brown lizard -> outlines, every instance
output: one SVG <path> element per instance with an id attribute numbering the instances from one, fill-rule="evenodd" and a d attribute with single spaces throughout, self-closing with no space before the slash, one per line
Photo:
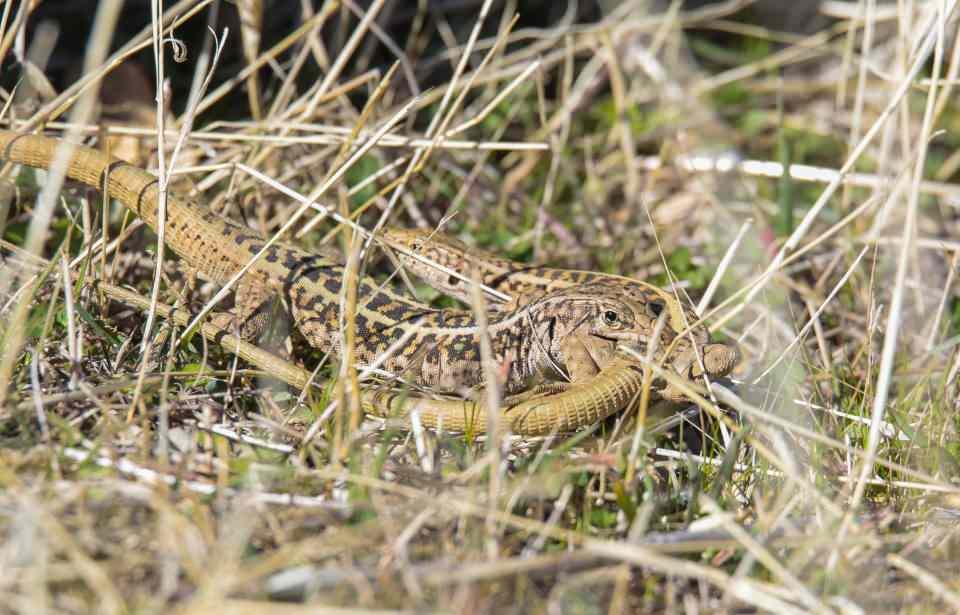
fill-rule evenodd
<path id="1" fill-rule="evenodd" d="M 654 327 L 656 308 L 613 295 L 598 286 L 585 285 L 547 294 L 516 309 L 491 316 L 487 329 L 495 359 L 509 365 L 503 387 L 506 394 L 522 391 L 543 377 L 567 377 L 575 381 L 597 372 L 594 365 L 584 374 L 577 373 L 579 361 L 565 361 L 564 341 L 577 338 L 586 347 L 610 348 L 619 343 L 637 347 L 647 343 Z M 481 332 L 471 312 L 451 310 L 435 310 L 379 287 L 374 281 L 363 277 L 358 283 L 356 359 L 362 364 L 370 364 L 403 337 L 409 339 L 404 347 L 381 363 L 381 369 L 415 384 L 438 391 L 455 391 L 483 384 L 479 345 Z M 296 326 L 311 345 L 339 354 L 341 317 L 340 298 L 345 268 L 337 259 L 284 245 L 274 245 L 248 271 L 237 291 L 238 321 L 246 323 L 264 302 L 279 295 L 289 307 Z M 215 282 L 224 283 L 257 255 L 266 240 L 255 232 L 225 220 L 190 200 L 168 195 L 166 237 L 168 245 L 193 268 Z M 67 166 L 67 177 L 97 188 L 104 186 L 109 194 L 156 230 L 158 198 L 157 177 L 91 148 L 75 145 Z M 49 168 L 60 141 L 42 136 L 0 132 L 0 158 L 42 169 Z"/>
<path id="2" fill-rule="evenodd" d="M 508 427 L 515 433 L 527 436 L 572 431 L 594 423 L 622 410 L 640 394 L 644 385 L 643 372 L 635 361 L 615 357 L 594 377 L 564 386 L 557 392 L 547 395 L 519 396 L 503 399 L 498 405 L 496 423 L 502 427 Z M 400 391 L 383 386 L 364 385 L 360 391 L 360 402 L 364 413 L 399 421 L 411 428 L 415 417 L 425 427 L 479 434 L 486 433 L 489 427 L 488 405 L 484 399 L 455 399 L 410 391 Z M 309 386 L 313 380 L 310 372 L 284 359 L 241 339 L 211 322 L 202 322 L 198 330 L 203 336 L 273 377 L 299 389 Z M 151 302 L 135 292 L 105 283 L 96 282 L 97 289 L 113 299 L 145 311 L 150 309 Z M 155 305 L 158 314 L 186 327 L 192 317 L 186 310 L 176 310 L 162 303 Z M 0 240 L 0 246 L 17 253 L 19 248 Z"/>
<path id="3" fill-rule="evenodd" d="M 427 230 L 387 228 L 383 233 L 386 244 L 401 248 L 399 255 L 400 263 L 435 289 L 463 301 L 469 301 L 471 292 L 469 281 L 474 274 L 485 287 L 510 295 L 513 299 L 498 309 L 514 310 L 551 293 L 584 285 L 594 288 L 600 293 L 623 297 L 631 301 L 645 305 L 654 319 L 664 312 L 669 325 L 659 339 L 668 346 L 665 355 L 672 358 L 671 365 L 678 374 L 692 381 L 700 380 L 704 375 L 715 378 L 727 375 L 739 361 L 739 352 L 735 345 L 710 342 L 709 332 L 692 310 L 683 306 L 671 293 L 648 283 L 620 276 L 589 271 L 567 270 L 520 263 L 471 247 L 448 235 Z M 669 386 L 657 391 L 665 399 L 683 399 L 683 394 Z M 448 271 L 456 272 L 460 276 L 448 275 Z M 595 367 L 602 367 L 602 360 Z"/>
<path id="4" fill-rule="evenodd" d="M 575 431 L 621 411 L 640 395 L 643 385 L 643 373 L 636 362 L 615 357 L 596 376 L 567 386 L 557 393 L 513 400 L 508 398 L 502 401 L 496 421 L 518 435 L 532 436 Z M 452 399 L 368 385 L 361 390 L 361 405 L 364 412 L 370 415 L 401 421 L 409 428 L 416 414 L 422 426 L 454 432 L 486 433 L 488 429 L 488 409 L 483 399 Z M 302 390 L 312 381 L 310 372 L 241 339 L 237 339 L 212 323 L 202 323 L 200 329 L 202 335 L 272 376 Z M 149 309 L 150 302 L 133 291 L 101 283 L 98 287 L 112 298 L 145 310 Z M 190 322 L 190 314 L 159 303 L 157 312 L 185 327 Z"/>

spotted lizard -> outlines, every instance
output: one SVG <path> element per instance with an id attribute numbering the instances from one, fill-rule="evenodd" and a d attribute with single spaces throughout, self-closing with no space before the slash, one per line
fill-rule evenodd
<path id="1" fill-rule="evenodd" d="M 582 345 L 604 348 L 606 356 L 616 344 L 645 345 L 655 324 L 658 309 L 587 284 L 549 293 L 514 310 L 498 312 L 489 319 L 487 329 L 494 358 L 507 367 L 502 388 L 506 394 L 521 392 L 543 378 L 578 381 L 596 375 L 599 366 L 591 365 L 585 373 L 578 373 L 579 361 L 565 361 L 565 343 L 575 339 Z M 481 330 L 470 311 L 436 310 L 383 288 L 369 278 L 358 280 L 355 359 L 362 365 L 370 364 L 403 337 L 407 343 L 380 364 L 382 370 L 418 386 L 441 392 L 457 392 L 484 384 L 480 358 Z M 269 298 L 279 296 L 289 308 L 295 325 L 311 345 L 339 355 L 341 335 L 341 299 L 345 267 L 330 255 L 312 254 L 289 245 L 274 245 L 248 270 L 237 290 L 238 321 L 245 324 Z M 189 266 L 215 282 L 223 283 L 241 269 L 264 247 L 265 239 L 254 231 L 223 219 L 201 205 L 172 194 L 167 199 L 166 242 Z M 66 177 L 97 188 L 106 186 L 106 192 L 156 230 L 158 214 L 158 180 L 154 175 L 88 147 L 73 145 L 66 169 Z M 47 170 L 62 142 L 44 136 L 0 132 L 0 159 Z"/>
<path id="2" fill-rule="evenodd" d="M 401 265 L 441 292 L 464 301 L 470 301 L 471 290 L 469 281 L 474 274 L 484 287 L 512 297 L 510 301 L 497 307 L 497 296 L 490 296 L 494 309 L 514 310 L 551 293 L 586 285 L 599 291 L 646 305 L 652 314 L 658 316 L 664 311 L 669 325 L 659 340 L 668 347 L 664 355 L 672 358 L 672 367 L 680 375 L 692 381 L 726 376 L 739 361 L 739 351 L 734 344 L 711 343 L 709 332 L 692 309 L 684 306 L 677 297 L 663 289 L 642 281 L 620 276 L 595 272 L 552 268 L 516 262 L 470 246 L 446 234 L 428 230 L 387 228 L 383 233 L 386 244 L 401 248 L 398 254 Z M 683 394 L 668 386 L 658 390 L 660 398 L 682 400 Z"/>
<path id="3" fill-rule="evenodd" d="M 573 383 L 552 394 L 502 400 L 496 418 L 499 425 L 519 435 L 533 436 L 576 431 L 606 418 L 626 408 L 640 393 L 643 386 L 643 371 L 636 362 L 617 356 L 592 378 Z M 409 429 L 415 418 L 425 427 L 453 432 L 483 434 L 489 431 L 488 407 L 484 399 L 458 399 L 387 387 L 365 386 L 359 391 L 362 410 L 370 415 L 401 422 Z M 230 335 L 213 323 L 202 323 L 199 330 L 202 335 L 272 376 L 298 389 L 308 386 L 312 379 L 310 372 L 255 345 Z M 149 309 L 150 302 L 135 292 L 102 283 L 99 288 L 109 297 L 144 310 Z M 190 321 L 190 314 L 159 303 L 157 309 L 159 314 L 185 327 Z"/>

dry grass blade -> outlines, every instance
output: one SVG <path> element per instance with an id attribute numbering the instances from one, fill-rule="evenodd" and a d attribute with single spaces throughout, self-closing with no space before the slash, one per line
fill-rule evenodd
<path id="1" fill-rule="evenodd" d="M 258 54 L 260 44 L 263 19 L 263 2 L 259 0 L 243 0 L 237 4 L 241 26 L 241 34 L 245 58 L 250 65 L 254 64 Z M 247 97 L 249 101 L 251 114 L 255 120 L 260 120 L 262 116 L 260 99 L 261 93 L 257 70 L 250 70 L 246 80 Z"/>
<path id="2" fill-rule="evenodd" d="M 57 152 L 57 158 L 50 169 L 51 173 L 38 199 L 38 207 L 31 221 L 27 236 L 24 241 L 24 248 L 28 254 L 38 255 L 47 239 L 55 205 L 65 178 L 65 167 L 72 153 L 71 141 L 78 135 L 68 132 L 67 138 Z M 97 12 L 94 23 L 92 39 L 84 59 L 85 66 L 91 72 L 103 63 L 119 14 L 119 6 L 105 2 Z M 3 352 L 0 356 L 0 408 L 4 405 L 14 362 L 23 342 L 23 328 L 14 326 L 5 331 Z M 82 91 L 70 115 L 72 122 L 86 124 L 93 112 L 99 84 L 94 81 L 94 86 Z M 23 323 L 30 305 L 22 299 L 10 317 L 8 323 Z M 26 276 L 17 276 L 21 279 Z"/>
<path id="3" fill-rule="evenodd" d="M 960 610 L 960 594 L 944 585 L 942 581 L 929 571 L 898 555 L 890 553 L 887 557 L 887 562 L 893 566 L 905 572 L 911 576 L 919 580 L 922 585 L 930 590 L 934 595 L 951 608 L 955 610 Z"/>
<path id="4" fill-rule="evenodd" d="M 145 2 L 0 2 L 0 123 L 8 130 L 62 138 L 64 146 L 36 170 L 12 141 L 0 173 L 0 588 L 4 612 L 449 613 L 933 612 L 960 608 L 957 531 L 960 515 L 960 183 L 957 0 L 919 2 L 754 0 L 590 3 L 193 0 Z M 625 370 L 637 395 L 631 409 L 570 434 L 548 421 L 530 431 L 510 412 L 544 403 L 539 396 L 501 399 L 499 379 L 526 350 L 500 353 L 498 306 L 529 299 L 513 282 L 540 265 L 625 275 L 666 289 L 707 327 L 677 331 L 679 317 L 644 303 L 652 335 Z M 386 227 L 435 229 L 508 260 L 506 282 L 436 264 L 449 288 L 472 289 L 456 298 L 407 282 L 418 303 L 366 290 L 377 287 L 402 294 L 390 250 L 407 250 L 380 240 Z M 421 315 L 480 325 L 472 367 L 482 366 L 484 387 L 441 394 L 411 385 L 413 371 L 435 358 L 406 348 L 427 334 Z M 64 182 L 64 164 L 81 141 L 154 174 L 128 202 L 170 189 L 169 219 L 155 234 L 96 190 L 130 169 L 116 162 L 80 187 Z M 230 275 L 191 275 L 176 244 L 184 202 L 200 206 L 265 239 L 255 252 L 229 252 Z M 743 361 L 728 378 L 699 383 L 708 356 L 658 359 L 662 345 L 700 344 L 708 326 L 712 342 L 738 343 Z M 309 264 L 345 277 L 299 280 L 277 262 L 284 242 L 321 257 Z M 267 299 L 246 324 L 268 326 L 256 342 L 226 328 L 219 312 Z M 602 397 L 611 371 L 564 386 L 551 402 L 585 389 Z M 282 296 L 249 298 L 241 276 L 252 271 Z M 667 383 L 690 401 L 677 406 L 654 398 Z M 330 293 L 291 298 L 287 286 Z M 314 349 L 320 329 L 338 342 Z M 546 377 L 573 371 L 556 359 Z M 427 351 L 450 351 L 439 337 Z"/>
<path id="5" fill-rule="evenodd" d="M 782 264 L 788 252 L 796 247 L 807 233 L 819 213 L 826 205 L 835 192 L 846 175 L 853 167 L 870 143 L 901 103 L 904 96 L 934 50 L 938 40 L 942 40 L 937 27 L 941 20 L 952 14 L 957 4 L 956 0 L 950 0 L 942 15 L 932 15 L 928 22 L 922 30 L 923 42 L 916 54 L 910 69 L 901 81 L 886 107 L 850 154 L 834 180 L 830 182 L 781 248 L 765 272 L 763 279 L 767 280 Z M 746 304 L 764 287 L 762 283 L 750 292 L 745 299 Z"/>

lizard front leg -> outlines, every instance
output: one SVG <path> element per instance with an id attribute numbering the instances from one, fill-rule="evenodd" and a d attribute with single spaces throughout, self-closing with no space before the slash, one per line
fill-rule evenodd
<path id="1" fill-rule="evenodd" d="M 233 310 L 213 312 L 209 318 L 211 324 L 225 331 L 230 331 L 239 335 L 244 341 L 253 342 L 259 339 L 271 326 L 275 321 L 274 317 L 279 310 L 276 304 L 280 297 L 270 288 L 266 285 L 254 282 L 242 282 L 236 290 Z M 289 326 L 283 333 L 282 339 L 284 347 L 289 346 Z"/>
<path id="2" fill-rule="evenodd" d="M 602 369 L 613 361 L 616 351 L 615 342 L 600 339 L 581 332 L 568 334 L 560 343 L 559 362 L 564 371 L 565 380 L 544 380 L 535 383 L 526 390 L 505 398 L 504 402 L 511 405 L 539 397 L 547 397 L 568 391 L 573 383 L 587 383 L 599 374 Z"/>
<path id="3" fill-rule="evenodd" d="M 602 368 L 611 362 L 616 351 L 616 343 L 586 335 L 571 334 L 560 342 L 561 357 L 565 365 L 570 382 L 582 382 L 598 374 Z"/>

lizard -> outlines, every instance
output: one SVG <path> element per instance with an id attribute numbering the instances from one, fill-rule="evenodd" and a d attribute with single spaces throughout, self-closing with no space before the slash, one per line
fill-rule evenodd
<path id="1" fill-rule="evenodd" d="M 502 426 L 519 435 L 534 436 L 574 431 L 604 419 L 626 408 L 643 391 L 643 372 L 636 362 L 617 356 L 592 378 L 573 383 L 550 395 L 503 401 L 496 420 Z M 447 431 L 483 434 L 488 432 L 488 411 L 484 400 L 453 399 L 379 387 L 362 387 L 360 393 L 361 408 L 367 414 L 387 419 L 399 420 L 410 428 L 415 413 L 423 426 Z M 214 323 L 204 322 L 199 329 L 201 335 L 274 377 L 298 389 L 308 386 L 312 379 L 310 372 L 246 341 L 235 338 Z M 150 302 L 135 292 L 100 282 L 97 287 L 110 297 L 143 310 L 149 309 Z M 158 313 L 185 327 L 190 321 L 190 313 L 162 304 L 157 304 Z"/>
<path id="2" fill-rule="evenodd" d="M 386 245 L 402 248 L 397 254 L 401 265 L 435 289 L 462 301 L 469 301 L 471 293 L 469 282 L 471 273 L 475 273 L 481 285 L 512 297 L 510 301 L 493 308 L 510 311 L 553 292 L 586 284 L 600 292 L 621 296 L 646 305 L 656 317 L 665 312 L 669 329 L 663 336 L 670 346 L 667 353 L 673 360 L 674 371 L 693 382 L 706 376 L 715 378 L 728 375 L 740 360 L 739 349 L 733 344 L 711 343 L 709 331 L 700 323 L 697 314 L 684 306 L 669 292 L 646 282 L 612 274 L 552 268 L 516 262 L 486 251 L 471 247 L 451 236 L 430 230 L 389 228 L 383 229 L 383 238 Z M 657 392 L 663 399 L 683 400 L 683 394 L 669 386 Z M 448 271 L 457 272 L 460 276 L 448 275 Z"/>
<path id="3" fill-rule="evenodd" d="M 594 423 L 622 410 L 641 394 L 644 384 L 642 371 L 636 362 L 617 356 L 592 378 L 567 385 L 551 395 L 505 398 L 499 405 L 496 422 L 516 434 L 530 436 L 573 431 Z M 400 422 L 411 429 L 415 414 L 421 425 L 430 428 L 479 434 L 488 433 L 488 406 L 485 399 L 455 399 L 375 386 L 363 386 L 360 391 L 360 407 L 366 414 Z M 205 338 L 275 378 L 299 389 L 310 386 L 313 381 L 311 373 L 303 368 L 232 334 L 211 321 L 200 323 L 198 331 Z M 150 309 L 151 302 L 135 292 L 96 280 L 96 288 L 110 298 L 145 311 Z M 187 327 L 192 317 L 188 310 L 174 308 L 158 302 L 155 307 L 159 315 Z M 16 253 L 20 249 L 1 240 L 0 245 Z"/>
<path id="4" fill-rule="evenodd" d="M 593 365 L 584 374 L 574 373 L 580 361 L 565 361 L 563 344 L 568 340 L 610 349 L 618 344 L 643 345 L 654 328 L 656 309 L 637 301 L 631 302 L 588 284 L 549 293 L 511 311 L 504 311 L 489 319 L 487 329 L 494 357 L 509 365 L 503 389 L 506 395 L 526 390 L 533 381 L 558 372 L 573 382 L 598 373 Z M 367 277 L 358 280 L 356 359 L 362 364 L 370 364 L 396 342 L 407 337 L 406 345 L 380 365 L 386 372 L 419 386 L 441 392 L 455 392 L 484 384 L 479 352 L 481 329 L 469 311 L 436 310 L 383 288 Z M 270 297 L 280 296 L 287 305 L 297 328 L 312 346 L 339 354 L 341 313 L 340 302 L 345 266 L 328 254 L 314 254 L 283 244 L 273 246 L 248 270 L 237 290 L 237 321 L 245 324 Z M 259 254 L 266 240 L 256 232 L 224 219 L 197 203 L 170 193 L 167 200 L 166 242 L 189 266 L 214 282 L 223 283 Z M 68 178 L 101 189 L 157 231 L 159 191 L 157 176 L 91 148 L 74 144 L 65 170 Z M 47 137 L 0 130 L 0 160 L 48 170 L 61 141 Z"/>

